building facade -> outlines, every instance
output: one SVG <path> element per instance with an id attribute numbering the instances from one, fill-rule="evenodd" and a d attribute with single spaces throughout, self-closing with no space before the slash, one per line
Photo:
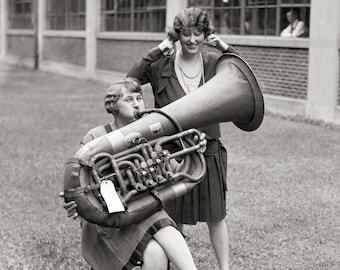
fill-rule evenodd
<path id="1" fill-rule="evenodd" d="M 267 110 L 288 115 L 300 115 L 307 118 L 340 124 L 340 72 L 339 68 L 340 30 L 340 0 L 184 0 L 50 0 L 0 0 L 0 61 L 16 64 L 83 78 L 96 78 L 104 72 L 118 72 L 124 74 L 140 57 L 166 37 L 165 32 L 166 27 L 171 25 L 174 17 L 182 8 L 193 6 L 200 7 L 208 11 L 217 34 L 229 44 L 233 45 L 252 68 L 261 84 L 265 99 Z M 280 33 L 287 25 L 286 13 L 293 9 L 305 25 L 305 34 L 298 38 L 280 38 Z"/>

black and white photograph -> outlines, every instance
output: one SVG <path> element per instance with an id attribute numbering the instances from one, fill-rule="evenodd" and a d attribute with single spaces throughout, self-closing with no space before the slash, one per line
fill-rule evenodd
<path id="1" fill-rule="evenodd" d="M 303 0 L 0 0 L 0 270 L 313 270 L 340 270 L 340 0 Z"/>

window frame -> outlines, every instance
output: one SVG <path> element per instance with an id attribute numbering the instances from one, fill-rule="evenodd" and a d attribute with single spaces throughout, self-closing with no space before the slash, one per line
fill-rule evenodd
<path id="1" fill-rule="evenodd" d="M 233 33 L 233 35 L 238 35 L 251 36 L 255 35 L 260 36 L 272 36 L 270 37 L 280 36 L 280 31 L 284 28 L 282 24 L 282 18 L 284 11 L 290 8 L 293 8 L 301 10 L 303 14 L 302 19 L 305 23 L 308 29 L 309 27 L 311 0 L 301 0 L 299 4 L 293 1 L 295 0 L 274 0 L 277 3 L 273 3 L 273 0 L 243 0 L 239 0 L 239 5 L 237 6 L 232 5 L 228 6 L 215 6 L 217 0 L 205 0 L 211 4 L 199 5 L 200 0 L 189 0 L 187 5 L 198 7 L 207 10 L 211 19 L 215 20 L 216 11 L 220 12 L 224 10 L 226 11 L 240 9 L 240 21 L 239 23 L 240 29 L 239 33 Z M 267 17 L 268 9 L 276 9 L 275 28 L 275 35 L 271 35 L 267 34 L 268 30 L 268 21 L 265 25 L 264 30 L 264 34 L 245 34 L 245 27 L 246 11 L 252 9 L 260 9 L 258 8 L 265 9 L 265 13 Z M 250 1 L 256 2 L 252 5 L 248 5 Z M 229 2 L 234 0 L 225 0 Z M 218 34 L 224 34 L 217 31 Z M 266 16 L 265 20 L 265 22 L 267 18 Z"/>

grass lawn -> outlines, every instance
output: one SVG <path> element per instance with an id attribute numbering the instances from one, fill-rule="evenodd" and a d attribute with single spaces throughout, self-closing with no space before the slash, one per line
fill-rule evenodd
<path id="1" fill-rule="evenodd" d="M 307 269 L 340 270 L 340 128 L 311 124 L 301 121 L 290 121 L 276 116 L 266 115 L 262 126 L 255 132 L 247 133 L 238 129 L 231 123 L 222 124 L 223 141 L 227 146 L 229 155 L 227 204 L 228 216 L 226 220 L 229 230 L 231 263 L 232 269 Z M 0 269 L 89 269 L 80 252 L 80 232 L 79 222 L 67 218 L 58 194 L 62 189 L 63 166 L 66 160 L 74 155 L 81 137 L 91 128 L 112 119 L 104 110 L 103 101 L 106 84 L 63 77 L 46 73 L 0 65 L 0 177 L 1 189 L 0 206 L 1 210 L 0 229 Z M 216 269 L 216 263 L 205 223 L 186 227 L 187 239 L 199 269 Z"/>

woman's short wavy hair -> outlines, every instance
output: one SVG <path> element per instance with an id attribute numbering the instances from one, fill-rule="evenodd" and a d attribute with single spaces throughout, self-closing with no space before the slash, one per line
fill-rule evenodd
<path id="1" fill-rule="evenodd" d="M 115 114 L 119 113 L 119 110 L 117 106 L 117 102 L 122 96 L 122 89 L 125 88 L 130 92 L 135 93 L 140 93 L 142 92 L 141 88 L 141 84 L 139 80 L 135 78 L 129 77 L 127 77 L 109 86 L 107 90 L 107 93 L 104 99 L 105 108 L 108 113 Z"/>
<path id="2" fill-rule="evenodd" d="M 214 32 L 214 28 L 210 23 L 207 11 L 194 7 L 189 7 L 191 8 L 184 9 L 176 16 L 174 20 L 173 27 L 168 30 L 168 35 L 171 40 L 175 42 L 179 40 L 180 34 L 183 29 L 188 28 L 197 28 L 203 31 L 205 37 L 206 37 Z"/>

